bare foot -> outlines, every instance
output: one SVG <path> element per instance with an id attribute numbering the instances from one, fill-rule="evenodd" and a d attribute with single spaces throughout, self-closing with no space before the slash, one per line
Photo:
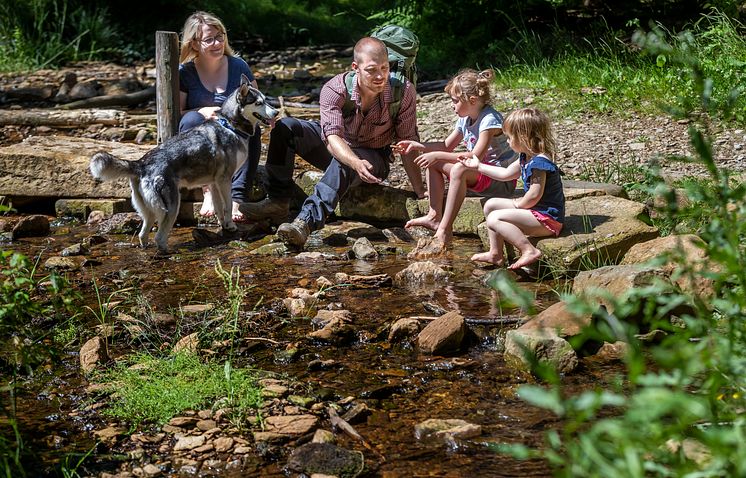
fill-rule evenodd
<path id="1" fill-rule="evenodd" d="M 203 189 L 203 200 L 199 215 L 206 217 L 211 217 L 215 215 L 213 201 L 212 202 L 211 192 L 207 189 Z"/>
<path id="2" fill-rule="evenodd" d="M 532 248 L 523 252 L 521 256 L 514 263 L 509 266 L 509 269 L 513 270 L 521 268 L 531 264 L 535 262 L 542 256 L 542 252 L 538 249 L 532 247 Z"/>
<path id="3" fill-rule="evenodd" d="M 241 223 L 246 222 L 246 219 L 239 209 L 239 203 L 234 201 L 233 200 L 232 207 L 232 221 Z"/>
<path id="4" fill-rule="evenodd" d="M 427 228 L 434 231 L 438 229 L 440 221 L 430 216 L 424 216 L 410 220 L 405 224 L 405 228 L 420 226 Z"/>
<path id="5" fill-rule="evenodd" d="M 438 238 L 432 237 L 434 238 L 421 238 L 418 242 L 417 246 L 406 256 L 410 259 L 423 259 L 442 256 L 448 251 L 448 245 Z"/>
<path id="6" fill-rule="evenodd" d="M 471 261 L 488 263 L 493 264 L 498 267 L 503 267 L 505 264 L 505 259 L 501 256 L 492 253 L 488 251 L 488 252 L 481 253 L 475 254 L 471 257 Z"/>

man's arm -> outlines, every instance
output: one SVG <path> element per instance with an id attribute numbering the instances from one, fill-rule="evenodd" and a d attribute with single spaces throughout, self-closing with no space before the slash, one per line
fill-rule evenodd
<path id="1" fill-rule="evenodd" d="M 380 183 L 381 179 L 378 178 L 370 172 L 374 166 L 366 160 L 359 158 L 350 147 L 343 138 L 337 135 L 328 135 L 327 140 L 328 144 L 327 149 L 339 162 L 355 170 L 363 181 L 369 183 Z"/>

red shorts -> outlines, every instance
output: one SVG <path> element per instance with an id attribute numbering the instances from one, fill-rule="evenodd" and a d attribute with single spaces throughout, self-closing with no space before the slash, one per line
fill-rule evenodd
<path id="1" fill-rule="evenodd" d="M 551 217 L 535 210 L 531 210 L 532 213 L 537 220 L 556 237 L 559 236 L 563 226 L 563 224 L 557 221 Z"/>
<path id="2" fill-rule="evenodd" d="M 477 181 L 470 189 L 478 193 L 483 191 L 489 187 L 493 179 L 483 174 L 479 173 Z"/>

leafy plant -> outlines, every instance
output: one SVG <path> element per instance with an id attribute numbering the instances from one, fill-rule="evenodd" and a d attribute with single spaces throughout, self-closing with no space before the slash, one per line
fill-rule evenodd
<path id="1" fill-rule="evenodd" d="M 746 476 L 746 418 L 742 415 L 746 405 L 746 293 L 746 221 L 746 186 L 731 183 L 728 171 L 715 163 L 707 133 L 710 117 L 697 114 L 689 134 L 698 159 L 709 171 L 709 183 L 689 182 L 682 185 L 688 195 L 695 198 L 709 210 L 708 220 L 701 223 L 699 232 L 712 267 L 696 270 L 683 254 L 672 254 L 679 266 L 677 274 L 712 281 L 711 293 L 700 295 L 656 284 L 643 289 L 633 289 L 627 297 L 614 303 L 614 315 L 584 330 L 586 335 L 609 342 L 621 340 L 629 343 L 625 372 L 609 385 L 574 396 L 563 392 L 554 379 L 550 387 L 522 387 L 518 394 L 530 403 L 553 412 L 564 420 L 560 429 L 546 432 L 544 449 L 530 449 L 520 444 L 500 445 L 498 449 L 520 458 L 542 457 L 553 467 L 556 476 L 579 477 L 665 477 Z M 661 31 L 638 37 L 651 53 L 667 52 L 667 57 L 691 68 L 699 101 L 698 111 L 711 112 L 713 90 L 696 59 L 665 43 L 665 36 Z M 644 327 L 662 330 L 667 336 L 659 343 L 645 347 L 636 337 L 637 326 L 623 319 L 634 316 Z M 677 221 L 679 209 L 670 207 L 667 211 L 673 221 Z M 680 104 L 691 107 L 696 103 L 691 98 Z"/>

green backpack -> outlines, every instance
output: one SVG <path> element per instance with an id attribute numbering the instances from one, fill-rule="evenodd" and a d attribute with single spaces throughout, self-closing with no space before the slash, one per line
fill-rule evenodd
<path id="1" fill-rule="evenodd" d="M 393 100 L 389 107 L 390 117 L 395 121 L 400 108 L 405 86 L 404 77 L 416 87 L 417 79 L 417 72 L 415 62 L 419 47 L 419 39 L 414 33 L 403 27 L 395 25 L 388 25 L 380 28 L 371 34 L 371 37 L 381 40 L 387 46 L 390 69 L 389 81 L 392 89 Z M 347 98 L 343 107 L 343 116 L 348 117 L 354 114 L 356 105 L 351 99 L 352 91 L 355 84 L 355 71 L 345 75 L 345 83 L 347 91 Z"/>

